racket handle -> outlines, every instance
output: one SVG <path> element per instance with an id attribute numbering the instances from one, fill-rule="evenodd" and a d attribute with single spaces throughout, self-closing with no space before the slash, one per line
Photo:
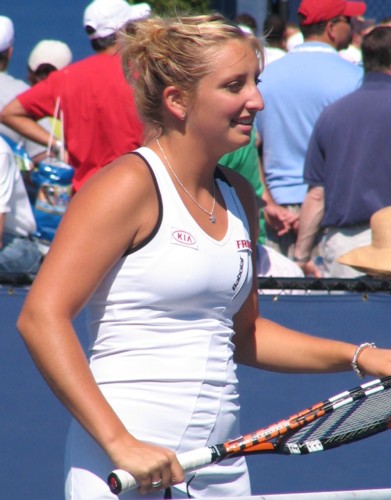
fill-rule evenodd
<path id="1" fill-rule="evenodd" d="M 180 464 L 185 472 L 198 469 L 210 464 L 213 462 L 213 451 L 210 447 L 205 447 L 180 454 L 177 457 Z M 108 484 L 112 493 L 119 494 L 127 491 L 136 488 L 137 484 L 135 478 L 129 473 L 120 469 L 112 471 L 108 477 Z"/>
<path id="2" fill-rule="evenodd" d="M 116 469 L 111 472 L 108 477 L 107 482 L 112 493 L 118 495 L 123 492 L 128 491 L 137 487 L 136 479 L 129 473 L 125 471 L 120 469 Z"/>

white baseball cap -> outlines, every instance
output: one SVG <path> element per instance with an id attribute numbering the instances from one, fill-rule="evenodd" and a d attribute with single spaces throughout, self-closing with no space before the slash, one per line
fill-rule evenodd
<path id="1" fill-rule="evenodd" d="M 83 26 L 88 27 L 93 30 L 89 35 L 90 39 L 103 38 L 109 36 L 123 26 L 128 20 L 137 20 L 147 18 L 151 12 L 151 7 L 146 3 L 142 3 L 130 5 L 126 0 L 95 0 L 88 5 L 84 12 Z"/>
<path id="2" fill-rule="evenodd" d="M 6 51 L 8 49 L 13 46 L 14 38 L 14 28 L 13 23 L 10 18 L 4 16 L 0 16 L 0 52 Z"/>
<path id="3" fill-rule="evenodd" d="M 41 64 L 50 64 L 59 70 L 71 63 L 72 59 L 72 53 L 67 44 L 57 40 L 42 40 L 35 46 L 30 54 L 28 61 L 28 66 L 32 71 L 36 71 Z"/>

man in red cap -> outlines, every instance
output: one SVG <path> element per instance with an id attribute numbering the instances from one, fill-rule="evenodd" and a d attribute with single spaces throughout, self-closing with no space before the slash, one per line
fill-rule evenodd
<path id="1" fill-rule="evenodd" d="M 303 0 L 300 4 L 298 12 L 302 17 L 301 25 L 311 25 L 327 21 L 343 16 L 347 18 L 361 16 L 366 12 L 366 4 L 363 2 L 339 0 Z"/>
<path id="2" fill-rule="evenodd" d="M 306 274 L 320 277 L 320 272 L 310 258 L 314 238 L 320 227 L 324 235 L 322 241 L 323 277 L 354 278 L 362 274 L 362 270 L 355 270 L 345 266 L 337 258 L 357 247 L 369 245 L 371 240 L 370 222 L 373 214 L 380 209 L 391 205 L 391 163 L 389 131 L 391 127 L 391 56 L 391 27 L 377 26 L 365 35 L 361 47 L 363 55 L 364 80 L 358 89 L 326 107 L 319 117 L 310 140 L 305 162 L 304 175 L 309 187 L 301 212 L 295 254 Z"/>
<path id="3" fill-rule="evenodd" d="M 298 9 L 301 30 L 304 38 L 304 43 L 297 46 L 284 57 L 265 67 L 259 87 L 265 102 L 265 109 L 257 115 L 257 128 L 262 141 L 262 164 L 266 186 L 276 204 L 297 216 L 291 220 L 291 230 L 282 236 L 278 235 L 278 223 L 273 224 L 273 219 L 266 226 L 266 244 L 292 258 L 297 234 L 298 219 L 301 207 L 307 192 L 307 185 L 303 178 L 305 156 L 311 134 L 317 119 L 326 106 L 354 90 L 360 85 L 363 75 L 362 68 L 343 59 L 338 52 L 349 45 L 352 33 L 350 22 L 351 17 L 362 16 L 366 9 L 366 3 L 341 0 L 302 0 Z M 268 223 L 267 208 L 264 214 Z"/>

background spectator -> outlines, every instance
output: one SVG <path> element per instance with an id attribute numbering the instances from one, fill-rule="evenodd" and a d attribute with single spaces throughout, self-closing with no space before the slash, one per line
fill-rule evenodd
<path id="1" fill-rule="evenodd" d="M 46 78 L 53 71 L 60 70 L 69 65 L 72 61 L 72 54 L 71 50 L 67 44 L 59 40 L 45 40 L 38 42 L 31 52 L 28 59 L 28 79 L 31 85 L 33 85 Z"/>
<path id="2" fill-rule="evenodd" d="M 95 172 L 120 155 L 133 150 L 142 143 L 143 128 L 135 108 L 132 90 L 126 82 L 123 73 L 120 58 L 117 52 L 116 31 L 126 20 L 148 15 L 150 11 L 148 4 L 142 4 L 131 6 L 124 0 L 94 0 L 84 11 L 84 26 L 96 54 L 73 64 L 62 70 L 51 73 L 49 77 L 15 99 L 3 110 L 2 118 L 5 123 L 24 135 L 47 146 L 51 135 L 35 122 L 43 117 L 52 115 L 59 97 L 64 120 L 64 131 L 69 164 L 75 168 L 73 183 L 74 190 L 78 190 L 83 183 Z M 55 142 L 52 149 L 56 152 L 62 145 Z"/>
<path id="3" fill-rule="evenodd" d="M 265 223 L 262 205 L 262 198 L 264 190 L 260 179 L 258 150 L 256 144 L 256 131 L 253 129 L 249 144 L 223 156 L 219 161 L 219 164 L 226 166 L 238 172 L 246 178 L 252 185 L 257 199 L 259 210 L 259 237 L 258 241 L 262 244 L 265 240 Z"/>
<path id="4" fill-rule="evenodd" d="M 29 56 L 28 61 L 28 80 L 32 86 L 47 78 L 52 71 L 60 70 L 69 65 L 72 61 L 72 52 L 67 44 L 58 40 L 42 40 L 34 47 Z M 59 116 L 51 116 L 39 120 L 39 124 L 54 135 L 58 140 L 64 142 L 62 124 Z M 53 114 L 60 114 L 53 110 Z"/>
<path id="5" fill-rule="evenodd" d="M 362 78 L 362 69 L 339 57 L 338 50 L 347 46 L 350 40 L 351 32 L 349 17 L 353 15 L 362 15 L 366 8 L 366 3 L 328 0 L 302 0 L 298 10 L 305 43 L 296 47 L 289 53 L 289 57 L 284 57 L 265 67 L 259 87 L 266 103 L 265 108 L 257 117 L 257 126 L 262 142 L 262 164 L 265 182 L 274 201 L 296 215 L 290 232 L 280 237 L 275 228 L 267 225 L 267 239 L 266 244 L 291 257 L 296 239 L 297 223 L 301 205 L 306 195 L 307 187 L 303 177 L 304 163 L 309 140 L 315 123 L 321 112 L 327 105 L 357 88 Z"/>
<path id="6" fill-rule="evenodd" d="M 286 49 L 288 52 L 298 45 L 302 44 L 304 42 L 304 38 L 299 26 L 296 23 L 292 22 L 287 22 L 286 27 Z"/>
<path id="7" fill-rule="evenodd" d="M 273 199 L 262 181 L 261 176 L 260 159 L 258 154 L 257 135 L 255 127 L 252 132 L 249 144 L 223 156 L 219 161 L 220 164 L 228 167 L 238 172 L 246 178 L 253 186 L 257 200 L 259 209 L 259 233 L 258 242 L 261 244 L 265 243 L 266 233 L 265 225 L 267 221 L 277 227 L 279 236 L 290 230 L 290 216 L 289 212 L 274 203 Z"/>
<path id="8" fill-rule="evenodd" d="M 365 75 L 363 83 L 359 89 L 335 102 L 324 110 L 316 124 L 308 149 L 305 167 L 305 178 L 310 186 L 301 211 L 298 238 L 294 255 L 304 268 L 306 274 L 320 275 L 314 264 L 310 259 L 311 249 L 320 226 L 326 231 L 322 245 L 322 251 L 325 277 L 356 277 L 358 272 L 338 263 L 339 256 L 356 247 L 369 244 L 370 240 L 369 222 L 372 215 L 381 208 L 391 205 L 391 161 L 389 131 L 391 127 L 391 27 L 376 27 L 364 37 L 362 47 Z"/>
<path id="9" fill-rule="evenodd" d="M 29 200 L 21 174 L 16 164 L 12 150 L 2 137 L 0 137 L 0 273 L 25 273 L 34 275 L 38 271 L 41 259 L 41 252 L 32 237 L 36 229 L 36 225 Z"/>
<path id="10" fill-rule="evenodd" d="M 371 28 L 375 26 L 375 20 L 371 19 L 366 19 L 361 16 L 357 17 L 352 17 L 350 21 L 352 28 L 352 38 L 351 42 L 347 48 L 339 51 L 340 55 L 345 59 L 353 63 L 358 64 L 362 64 L 362 55 L 361 46 L 363 37 Z"/>
<path id="11" fill-rule="evenodd" d="M 5 16 L 0 16 L 0 110 L 20 93 L 25 91 L 29 88 L 28 84 L 21 80 L 15 78 L 8 73 L 8 67 L 13 53 L 14 39 L 14 26 L 12 20 Z M 23 135 L 8 127 L 0 122 L 0 134 L 11 140 L 17 145 L 21 145 L 26 151 L 29 157 L 36 163 L 45 156 L 45 148 L 40 144 L 35 143 L 31 141 L 26 141 Z"/>
<path id="12" fill-rule="evenodd" d="M 265 47 L 265 64 L 269 64 L 286 55 L 286 24 L 282 17 L 276 14 L 271 14 L 265 19 L 263 32 Z"/>
<path id="13" fill-rule="evenodd" d="M 240 13 L 242 14 L 237 15 L 235 19 L 235 21 L 243 31 L 246 31 L 255 35 L 257 34 L 258 28 L 257 23 L 254 17 L 251 15 L 247 13 Z"/>

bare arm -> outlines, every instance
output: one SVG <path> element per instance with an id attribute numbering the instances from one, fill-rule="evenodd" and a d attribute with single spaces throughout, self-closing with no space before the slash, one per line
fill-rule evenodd
<path id="1" fill-rule="evenodd" d="M 68 409 L 108 454 L 115 466 L 129 471 L 136 477 L 144 492 L 150 491 L 151 481 L 162 478 L 164 487 L 170 485 L 172 476 L 181 482 L 183 474 L 174 454 L 168 450 L 144 444 L 129 434 L 101 393 L 94 380 L 72 325 L 72 320 L 83 307 L 106 273 L 120 258 L 128 247 L 143 241 L 152 230 L 158 215 L 158 205 L 153 182 L 142 161 L 135 156 L 122 158 L 99 172 L 75 195 L 61 223 L 54 241 L 28 296 L 18 321 L 18 328 L 36 364 L 54 392 Z"/>
<path id="2" fill-rule="evenodd" d="M 33 141 L 46 146 L 48 145 L 50 137 L 50 133 L 42 127 L 30 116 L 28 114 L 17 98 L 15 98 L 7 105 L 3 109 L 0 116 L 0 121 L 17 132 L 21 135 Z"/>
<path id="3" fill-rule="evenodd" d="M 317 236 L 324 213 L 324 188 L 320 186 L 316 186 L 309 189 L 301 209 L 300 214 L 298 234 L 295 246 L 294 256 L 306 275 L 313 275 L 320 278 L 320 272 L 315 265 L 310 259 L 311 252 L 313 248 L 316 236 Z"/>

